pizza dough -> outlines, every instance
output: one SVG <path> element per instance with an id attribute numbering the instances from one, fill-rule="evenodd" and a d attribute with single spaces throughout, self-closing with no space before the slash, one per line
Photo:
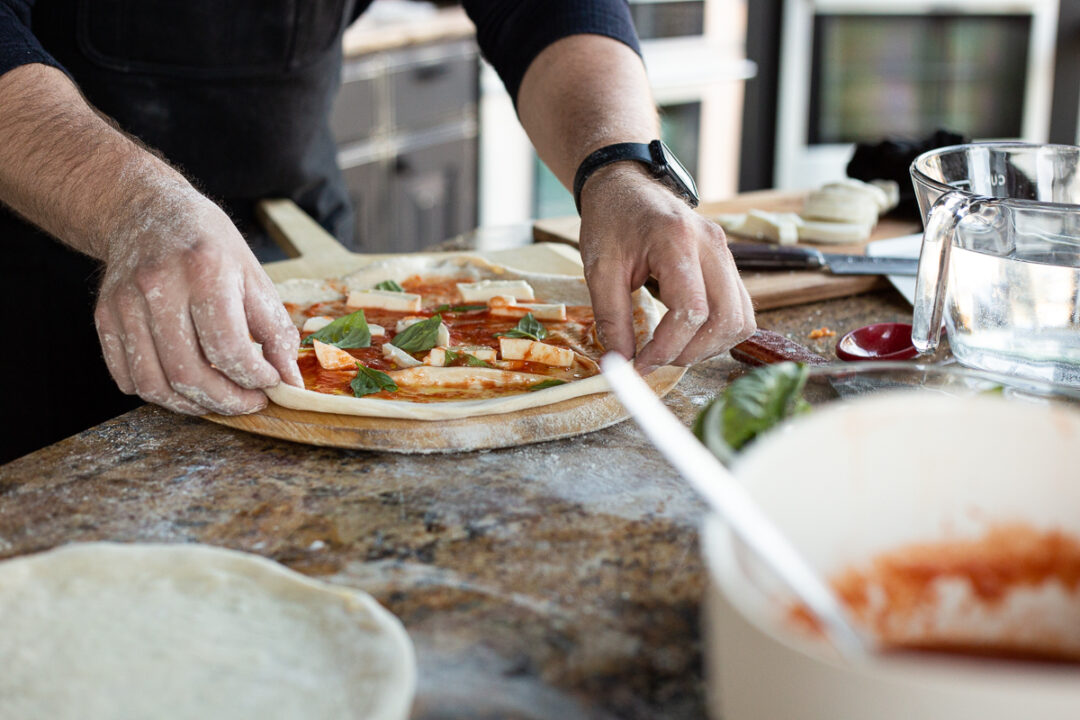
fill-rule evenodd
<path id="1" fill-rule="evenodd" d="M 0 719 L 99 720 L 278 720 L 361 718 L 368 720 L 400 720 L 408 716 L 415 684 L 415 663 L 411 644 L 400 622 L 365 593 L 316 581 L 260 557 L 208 546 L 92 543 L 73 545 L 0 563 L 0 715 Z"/>
<path id="2" fill-rule="evenodd" d="M 427 278 L 466 278 L 472 280 L 494 279 L 505 280 L 523 279 L 528 282 L 542 301 L 578 305 L 591 305 L 588 289 L 583 278 L 571 276 L 520 272 L 496 265 L 476 256 L 436 256 L 410 255 L 372 264 L 336 281 L 320 281 L 308 279 L 287 280 L 276 285 L 283 300 L 298 304 L 308 304 L 326 301 L 328 293 L 338 292 L 332 299 L 344 297 L 349 291 L 369 289 L 383 280 L 396 280 L 415 275 Z M 332 395 L 281 384 L 266 391 L 269 398 L 276 404 L 293 409 L 350 415 L 419 420 L 444 420 L 506 413 L 553 404 L 573 398 L 603 392 L 608 389 L 604 376 L 599 375 L 543 390 L 491 398 L 433 403 L 421 403 Z M 634 325 L 639 349 L 650 340 L 661 315 L 660 308 L 646 290 L 642 289 L 633 294 Z"/>

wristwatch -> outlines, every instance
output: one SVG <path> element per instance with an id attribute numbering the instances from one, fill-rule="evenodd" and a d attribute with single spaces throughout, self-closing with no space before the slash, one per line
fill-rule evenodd
<path id="1" fill-rule="evenodd" d="M 658 139 L 646 144 L 629 142 L 610 145 L 596 150 L 584 159 L 576 172 L 573 189 L 575 202 L 579 215 L 581 211 L 581 192 L 588 178 L 597 170 L 612 163 L 624 161 L 634 161 L 643 163 L 648 166 L 653 176 L 680 196 L 693 208 L 700 204 L 696 184 L 691 175 L 665 144 Z"/>

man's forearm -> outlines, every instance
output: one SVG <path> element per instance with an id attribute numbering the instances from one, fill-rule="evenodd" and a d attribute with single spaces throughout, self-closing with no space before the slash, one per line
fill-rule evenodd
<path id="1" fill-rule="evenodd" d="M 643 164 L 622 162 L 610 164 L 591 174 L 582 192 L 580 247 L 600 339 L 607 348 L 629 357 L 636 354 L 636 365 L 643 370 L 670 363 L 686 365 L 719 354 L 754 332 L 753 305 L 738 275 L 720 228 L 691 210 L 685 202 L 652 177 Z M 530 63 L 517 98 L 521 119 L 542 159 L 568 189 L 579 165 L 593 151 L 612 143 L 647 142 L 658 138 L 659 122 L 640 57 L 624 44 L 600 35 L 569 36 L 550 45 Z M 650 341 L 639 349 L 631 321 L 631 294 L 651 276 L 657 280 L 661 300 L 669 308 Z"/>
<path id="2" fill-rule="evenodd" d="M 88 105 L 79 91 L 61 71 L 43 64 L 24 65 L 0 76 L 0 201 L 69 245 L 99 259 L 107 259 L 109 242 L 122 230 L 131 231 L 163 195 L 181 196 L 194 191 L 180 174 L 111 125 Z"/>
<path id="3" fill-rule="evenodd" d="M 590 153 L 607 145 L 624 142 L 647 143 L 659 137 L 659 120 L 643 63 L 637 53 L 620 41 L 601 35 L 582 34 L 566 37 L 549 46 L 536 57 L 525 74 L 518 97 L 518 105 L 521 121 L 540 157 L 567 189 L 571 189 L 577 168 Z M 583 203 L 600 185 L 620 185 L 623 178 L 647 175 L 644 166 L 634 163 L 616 163 L 593 172 L 583 191 Z"/>
<path id="4" fill-rule="evenodd" d="M 295 360 L 300 337 L 274 289 L 237 229 L 221 209 L 196 191 L 177 171 L 119 131 L 93 110 L 63 73 L 45 65 L 26 65 L 0 76 L 0 200 L 66 243 L 105 262 L 94 317 L 107 366 L 120 389 L 179 412 L 192 414 L 252 412 L 266 405 L 266 397 L 259 389 L 284 381 L 303 386 Z"/>
<path id="5" fill-rule="evenodd" d="M 620 41 L 597 35 L 575 35 L 560 40 L 545 49 L 531 64 L 523 80 L 518 98 L 518 106 L 522 123 L 542 159 L 568 189 L 579 164 L 593 150 L 617 142 L 648 142 L 658 137 L 659 125 L 644 67 L 636 53 Z"/>

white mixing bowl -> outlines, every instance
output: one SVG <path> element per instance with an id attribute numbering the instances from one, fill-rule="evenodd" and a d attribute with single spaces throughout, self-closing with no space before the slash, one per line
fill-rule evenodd
<path id="1" fill-rule="evenodd" d="M 983 537 L 989 529 L 1017 523 L 1037 533 L 1059 531 L 1080 540 L 1080 413 L 1071 408 L 987 396 L 951 397 L 930 392 L 882 393 L 822 407 L 762 437 L 739 458 L 734 470 L 749 492 L 824 577 L 834 578 L 847 569 L 868 567 L 874 558 L 914 543 L 953 542 Z M 1011 719 L 1074 720 L 1080 716 L 1080 665 L 991 660 L 934 653 L 888 653 L 856 666 L 840 661 L 825 642 L 792 621 L 792 602 L 717 518 L 708 521 L 702 544 L 712 576 L 706 600 L 707 664 L 711 715 L 724 720 Z M 955 624 L 963 634 L 984 629 L 988 637 L 1021 629 L 1060 641 L 1060 646 L 1080 658 L 1080 588 L 1060 584 L 1018 604 L 1012 596 L 988 609 L 959 602 L 941 622 Z"/>

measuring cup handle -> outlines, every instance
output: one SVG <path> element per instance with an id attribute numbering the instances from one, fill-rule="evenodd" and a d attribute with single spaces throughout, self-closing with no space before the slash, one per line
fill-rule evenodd
<path id="1" fill-rule="evenodd" d="M 917 274 L 912 329 L 912 343 L 921 354 L 934 351 L 939 344 L 945 296 L 945 282 L 950 250 L 958 224 L 972 210 L 972 206 L 984 200 L 955 192 L 949 192 L 940 197 L 931 208 L 923 238 Z"/>

